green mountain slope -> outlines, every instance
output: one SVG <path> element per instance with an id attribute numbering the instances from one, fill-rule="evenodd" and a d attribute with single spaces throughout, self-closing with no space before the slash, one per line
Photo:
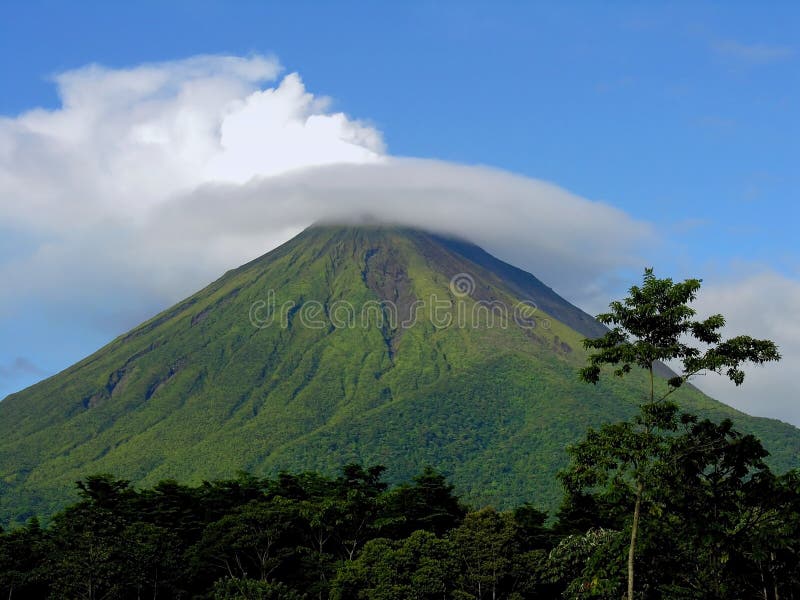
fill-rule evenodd
<path id="1" fill-rule="evenodd" d="M 580 339 L 603 331 L 595 321 L 531 276 L 494 258 L 471 244 L 398 227 L 313 227 L 278 249 L 233 271 L 61 373 L 0 402 L 0 522 L 51 513 L 71 498 L 72 482 L 92 472 L 110 472 L 147 486 L 167 477 L 189 482 L 230 476 L 242 468 L 262 475 L 282 469 L 332 471 L 347 461 L 385 464 L 390 477 L 404 480 L 429 463 L 445 471 L 470 502 L 506 506 L 529 500 L 551 509 L 561 495 L 553 474 L 566 462 L 564 446 L 580 437 L 588 426 L 629 416 L 641 396 L 643 379 L 608 382 L 596 388 L 579 383 L 574 370 L 586 360 Z M 679 393 L 685 408 L 717 417 L 732 417 L 742 429 L 758 434 L 772 452 L 773 466 L 783 469 L 799 465 L 800 430 L 779 421 L 749 417 L 688 388 Z M 521 300 L 534 302 L 539 309 L 532 315 L 513 310 Z M 501 306 L 507 308 L 508 325 L 503 327 Z"/>

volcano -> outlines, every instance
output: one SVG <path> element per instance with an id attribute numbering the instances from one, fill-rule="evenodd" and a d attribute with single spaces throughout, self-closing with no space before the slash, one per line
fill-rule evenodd
<path id="1" fill-rule="evenodd" d="M 471 243 L 418 230 L 371 225 L 367 226 L 314 226 L 271 252 L 228 273 L 204 289 L 121 336 L 77 364 L 0 402 L 0 522 L 18 522 L 34 514 L 49 515 L 73 499 L 74 482 L 92 473 L 111 473 L 145 486 L 170 478 L 189 483 L 232 476 L 241 469 L 263 476 L 285 469 L 333 472 L 347 462 L 386 465 L 389 479 L 406 480 L 428 464 L 445 473 L 469 503 L 505 507 L 527 502 L 552 510 L 562 494 L 554 474 L 568 461 L 564 447 L 583 436 L 587 427 L 631 417 L 643 396 L 644 380 L 636 375 L 590 387 L 580 382 L 575 372 L 586 360 L 581 339 L 601 335 L 605 328 L 532 275 L 499 260 Z M 717 419 L 731 418 L 741 430 L 758 435 L 772 454 L 769 460 L 778 471 L 799 466 L 800 430 L 779 421 L 747 416 L 688 387 L 675 394 L 684 409 Z"/>

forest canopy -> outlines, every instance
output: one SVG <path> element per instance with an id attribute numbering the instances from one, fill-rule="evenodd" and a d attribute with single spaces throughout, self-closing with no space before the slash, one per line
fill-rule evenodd
<path id="1" fill-rule="evenodd" d="M 22 527 L 0 533 L 0 598 L 84 598 L 335 599 L 451 599 L 620 598 L 624 592 L 629 508 L 611 486 L 577 490 L 567 485 L 561 510 L 550 519 L 530 503 L 505 512 L 465 507 L 443 475 L 427 467 L 411 481 L 389 489 L 382 481 L 383 467 L 352 465 L 333 478 L 314 473 L 285 473 L 264 480 L 242 472 L 232 480 L 210 481 L 194 487 L 167 480 L 147 489 L 134 489 L 128 482 L 109 475 L 90 476 L 76 484 L 80 500 L 54 517 L 45 527 L 35 518 Z M 764 450 L 757 439 L 737 433 L 729 422 L 718 424 L 686 417 L 662 464 L 659 493 L 646 499 L 639 541 L 637 598 L 785 598 L 800 594 L 800 473 L 775 476 L 763 463 Z"/>

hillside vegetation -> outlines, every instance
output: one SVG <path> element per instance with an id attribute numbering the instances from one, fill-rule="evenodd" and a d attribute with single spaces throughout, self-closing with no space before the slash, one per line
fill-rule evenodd
<path id="1" fill-rule="evenodd" d="M 285 469 L 333 474 L 345 463 L 386 464 L 391 481 L 406 481 L 427 464 L 443 471 L 470 505 L 508 508 L 532 499 L 541 508 L 553 510 L 562 496 L 554 474 L 567 463 L 565 446 L 577 440 L 589 426 L 630 418 L 641 400 L 645 382 L 639 376 L 589 387 L 579 381 L 575 370 L 587 360 L 581 339 L 602 333 L 602 326 L 531 276 L 492 257 L 473 245 L 412 230 L 378 227 L 315 227 L 261 258 L 229 272 L 211 285 L 139 326 L 63 372 L 0 402 L 0 522 L 20 522 L 34 515 L 49 516 L 67 504 L 73 483 L 91 473 L 112 473 L 145 487 L 170 477 L 190 484 L 231 477 L 241 469 L 264 477 Z M 391 300 L 401 318 L 411 316 L 415 300 L 431 303 L 434 298 L 471 312 L 477 302 L 499 302 L 511 308 L 524 299 L 539 307 L 526 326 L 493 327 L 488 321 L 442 326 L 423 316 L 409 328 L 372 313 L 365 326 L 335 326 L 330 310 L 345 301 L 359 311 L 367 304 Z M 779 472 L 798 465 L 800 430 L 781 422 L 747 416 L 687 387 L 676 398 L 684 409 L 719 420 L 729 416 L 742 431 L 755 433 L 771 451 L 770 464 Z M 303 307 L 319 301 L 323 327 L 309 326 Z M 450 282 L 458 274 L 467 274 L 473 283 L 465 295 Z M 266 325 L 273 296 L 275 322 Z"/>

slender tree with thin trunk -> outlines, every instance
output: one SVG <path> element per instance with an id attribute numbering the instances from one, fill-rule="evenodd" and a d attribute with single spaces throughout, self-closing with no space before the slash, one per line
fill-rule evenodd
<path id="1" fill-rule="evenodd" d="M 611 367 L 615 376 L 624 377 L 636 367 L 644 370 L 648 377 L 648 391 L 640 406 L 640 413 L 632 421 L 603 426 L 597 431 L 590 429 L 585 440 L 570 448 L 573 463 L 561 476 L 566 488 L 574 490 L 611 486 L 619 490 L 629 490 L 633 505 L 627 563 L 627 600 L 634 600 L 636 551 L 643 506 L 653 482 L 653 465 L 664 452 L 671 431 L 677 429 L 678 407 L 669 397 L 698 373 L 713 372 L 726 376 L 738 386 L 744 381 L 743 367 L 747 364 L 760 364 L 781 359 L 775 343 L 742 335 L 724 340 L 721 331 L 725 324 L 724 316 L 717 314 L 702 320 L 695 320 L 696 311 L 689 305 L 694 301 L 701 286 L 701 280 L 691 278 L 677 284 L 670 279 L 656 279 L 652 269 L 645 269 L 643 285 L 630 287 L 628 298 L 610 303 L 609 312 L 598 315 L 597 319 L 610 328 L 601 338 L 583 340 L 585 348 L 593 352 L 579 373 L 582 380 L 595 385 L 600 381 L 606 367 Z M 679 372 L 660 378 L 658 372 L 668 373 L 665 363 L 680 364 Z"/>

